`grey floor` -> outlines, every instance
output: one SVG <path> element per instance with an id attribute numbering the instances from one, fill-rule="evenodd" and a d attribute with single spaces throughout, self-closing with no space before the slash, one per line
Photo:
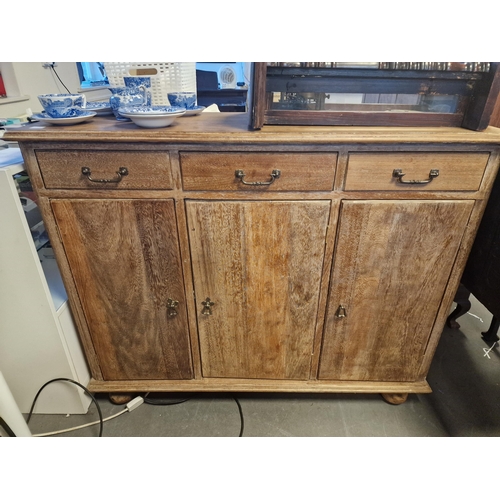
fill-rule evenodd
<path id="1" fill-rule="evenodd" d="M 473 306 L 468 314 L 460 318 L 461 330 L 445 329 L 442 336 L 428 376 L 428 381 L 433 390 L 433 394 L 411 395 L 404 404 L 396 406 L 388 404 L 378 395 L 357 395 L 335 394 L 321 395 L 299 394 L 235 394 L 241 405 L 244 418 L 243 437 L 365 437 L 369 436 L 408 437 L 469 437 L 500 436 L 500 349 L 497 345 L 486 355 L 485 351 L 491 344 L 486 344 L 481 337 L 481 332 L 487 330 L 491 316 L 483 306 L 473 299 Z M 236 401 L 228 394 L 165 395 L 169 402 L 190 398 L 185 403 L 163 406 L 144 404 L 131 412 L 104 423 L 103 437 L 238 437 L 241 427 L 240 415 Z M 29 425 L 32 434 L 44 433 L 72 427 L 97 420 L 99 415 L 92 404 L 87 415 L 33 415 Z M 123 410 L 123 406 L 111 404 L 104 394 L 98 399 L 104 418 Z M 98 437 L 99 425 L 58 435 L 62 437 Z"/>

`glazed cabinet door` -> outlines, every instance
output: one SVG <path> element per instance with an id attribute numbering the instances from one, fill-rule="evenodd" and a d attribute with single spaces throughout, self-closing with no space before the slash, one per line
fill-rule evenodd
<path id="1" fill-rule="evenodd" d="M 473 201 L 343 201 L 341 209 L 321 356 L 319 374 L 320 379 L 371 381 L 415 381 L 463 234 L 474 203 Z"/>
<path id="2" fill-rule="evenodd" d="M 60 200 L 51 200 L 52 209 L 59 228 L 64 247 L 105 380 L 172 379 L 191 379 L 193 374 L 187 323 L 187 316 L 174 204 L 173 200 Z"/>
<path id="3" fill-rule="evenodd" d="M 257 379 L 309 379 L 320 288 L 324 258 L 326 234 L 330 213 L 331 201 L 186 201 L 191 250 L 203 376 Z"/>

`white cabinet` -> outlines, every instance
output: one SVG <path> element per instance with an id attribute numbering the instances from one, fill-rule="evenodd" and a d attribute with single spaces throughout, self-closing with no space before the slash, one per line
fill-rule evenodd
<path id="1" fill-rule="evenodd" d="M 91 378 L 68 306 L 66 294 L 56 262 L 45 249 L 38 253 L 19 197 L 13 176 L 25 169 L 23 163 L 0 168 L 0 369 L 21 412 L 28 413 L 37 392 L 43 384 L 55 378 L 69 378 L 86 386 Z M 91 400 L 83 391 L 73 384 L 62 382 L 54 382 L 45 388 L 38 399 L 34 413 L 86 413 Z"/>

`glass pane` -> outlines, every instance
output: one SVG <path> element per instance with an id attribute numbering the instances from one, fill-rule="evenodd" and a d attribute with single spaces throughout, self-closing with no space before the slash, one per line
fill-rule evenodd
<path id="1" fill-rule="evenodd" d="M 475 86 L 480 84 L 485 75 L 480 74 L 491 70 L 491 63 L 441 62 L 333 62 L 286 62 L 284 63 L 267 63 L 267 109 L 274 110 L 378 112 L 389 113 L 463 114 Z"/>
<path id="2" fill-rule="evenodd" d="M 329 111 L 339 111 L 402 112 L 445 113 L 453 113 L 457 112 L 459 101 L 459 95 L 429 95 L 407 94 L 354 94 L 317 92 L 301 93 L 271 92 L 271 109 L 314 111 L 320 110 Z"/>

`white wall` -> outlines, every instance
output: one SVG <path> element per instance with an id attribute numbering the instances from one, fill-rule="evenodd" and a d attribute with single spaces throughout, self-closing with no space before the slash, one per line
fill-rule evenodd
<path id="1" fill-rule="evenodd" d="M 42 108 L 36 96 L 46 93 L 63 93 L 67 92 L 52 70 L 43 68 L 41 62 L 0 62 L 0 71 L 4 80 L 8 97 L 25 96 L 29 99 L 10 103 L 3 102 L 0 98 L 0 118 L 12 118 L 26 114 L 26 108 L 31 109 L 33 113 L 41 112 Z M 71 93 L 77 93 L 80 88 L 80 83 L 77 68 L 75 62 L 57 62 L 56 70 L 59 76 Z M 85 92 L 88 98 L 89 94 Z"/>

